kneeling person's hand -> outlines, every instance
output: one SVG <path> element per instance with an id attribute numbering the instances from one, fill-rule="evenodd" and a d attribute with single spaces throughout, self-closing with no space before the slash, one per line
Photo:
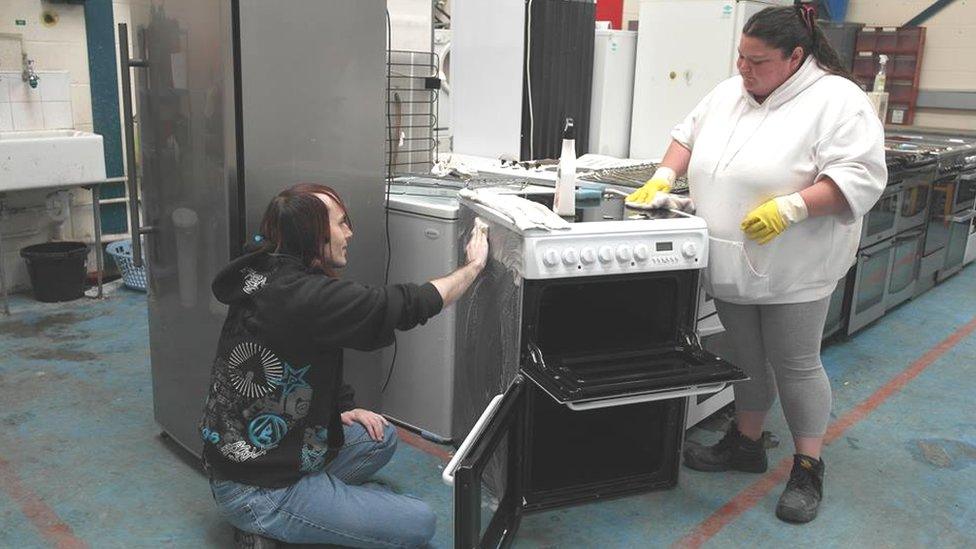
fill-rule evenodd
<path id="1" fill-rule="evenodd" d="M 389 422 L 381 415 L 368 410 L 358 408 L 341 413 L 340 416 L 342 423 L 347 426 L 351 426 L 354 422 L 359 423 L 365 428 L 371 438 L 376 441 L 382 441 L 385 426 L 389 426 Z"/>

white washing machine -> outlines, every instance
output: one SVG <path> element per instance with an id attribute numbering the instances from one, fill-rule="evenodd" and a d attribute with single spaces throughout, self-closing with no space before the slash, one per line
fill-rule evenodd
<path id="1" fill-rule="evenodd" d="M 429 320 L 426 324 L 404 332 L 397 332 L 395 361 L 392 347 L 384 352 L 384 376 L 393 362 L 393 370 L 387 389 L 382 395 L 382 412 L 393 420 L 418 432 L 426 438 L 439 442 L 449 442 L 452 430 L 455 342 L 455 307 L 450 307 Z M 458 212 L 457 187 L 416 187 L 393 185 L 388 205 L 391 257 L 389 283 L 422 283 L 449 273 L 456 268 L 458 257 Z"/>

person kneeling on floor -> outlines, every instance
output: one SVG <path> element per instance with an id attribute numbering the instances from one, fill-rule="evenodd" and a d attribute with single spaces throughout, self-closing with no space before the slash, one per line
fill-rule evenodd
<path id="1" fill-rule="evenodd" d="M 487 263 L 487 230 L 475 228 L 466 247 L 467 264 L 444 277 L 426 283 L 371 287 L 339 278 L 335 272 L 347 265 L 346 249 L 353 233 L 346 207 L 336 192 L 325 185 L 301 184 L 281 192 L 268 206 L 261 225 L 262 240 L 220 272 L 212 285 L 215 297 L 230 307 L 219 340 L 201 429 L 205 443 L 203 455 L 218 510 L 236 529 L 237 543 L 248 546 L 274 545 L 274 541 L 368 547 L 406 547 L 427 545 L 435 531 L 435 516 L 429 506 L 419 500 L 366 481 L 392 458 L 397 442 L 396 431 L 381 415 L 355 407 L 352 388 L 343 383 L 343 349 L 373 350 L 392 344 L 395 329 L 406 330 L 421 324 L 461 297 Z"/>

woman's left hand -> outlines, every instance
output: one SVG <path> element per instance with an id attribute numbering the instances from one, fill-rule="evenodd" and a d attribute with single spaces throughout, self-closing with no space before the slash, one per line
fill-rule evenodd
<path id="1" fill-rule="evenodd" d="M 355 422 L 360 423 L 366 430 L 371 438 L 376 441 L 382 441 L 385 427 L 390 423 L 381 415 L 368 410 L 356 408 L 340 414 L 341 421 L 345 426 L 350 426 Z"/>
<path id="2" fill-rule="evenodd" d="M 803 199 L 798 192 L 790 195 L 778 197 L 767 201 L 747 214 L 740 225 L 741 229 L 745 232 L 747 237 L 753 240 L 757 240 L 759 244 L 766 244 L 784 231 L 790 226 L 807 218 L 808 214 L 807 208 Z"/>

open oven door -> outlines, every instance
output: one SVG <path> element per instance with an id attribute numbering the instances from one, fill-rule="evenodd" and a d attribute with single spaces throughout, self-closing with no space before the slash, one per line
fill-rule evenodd
<path id="1" fill-rule="evenodd" d="M 510 547 L 520 524 L 523 508 L 523 453 L 527 390 L 523 376 L 518 375 L 503 395 L 498 395 L 492 400 L 444 470 L 442 477 L 445 483 L 454 487 L 454 547 L 463 549 Z M 489 470 L 499 475 L 493 494 L 487 490 Z"/>
<path id="2" fill-rule="evenodd" d="M 597 356 L 582 354 L 559 354 L 546 357 L 538 346 L 527 341 L 522 372 L 556 401 L 578 411 L 715 393 L 724 389 L 731 383 L 747 380 L 748 376 L 734 365 L 702 349 L 690 336 L 686 344 L 661 348 L 603 353 Z"/>

